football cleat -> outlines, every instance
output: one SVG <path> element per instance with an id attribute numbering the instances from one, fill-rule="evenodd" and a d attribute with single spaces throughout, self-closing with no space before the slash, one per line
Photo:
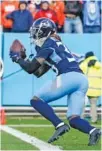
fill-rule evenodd
<path id="1" fill-rule="evenodd" d="M 70 127 L 66 124 L 63 125 L 57 128 L 55 132 L 52 137 L 48 140 L 48 143 L 51 143 L 59 139 L 60 135 L 61 136 L 70 130 Z"/>
<path id="2" fill-rule="evenodd" d="M 90 135 L 89 139 L 89 143 L 88 146 L 96 145 L 98 142 L 101 136 L 101 130 L 99 129 L 95 129 Z"/>

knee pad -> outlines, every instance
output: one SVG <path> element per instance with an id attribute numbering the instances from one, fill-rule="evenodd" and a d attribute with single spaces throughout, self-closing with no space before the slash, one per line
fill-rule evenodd
<path id="1" fill-rule="evenodd" d="M 72 116 L 68 119 L 69 121 L 69 123 L 72 128 L 76 128 L 76 124 L 75 124 L 78 118 L 79 120 L 80 116 Z"/>

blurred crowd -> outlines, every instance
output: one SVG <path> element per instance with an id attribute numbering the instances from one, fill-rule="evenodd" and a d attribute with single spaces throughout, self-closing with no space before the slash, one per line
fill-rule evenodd
<path id="1" fill-rule="evenodd" d="M 101 0 L 64 0 L 37 0 L 12 0 L 3 0 L 0 2 L 1 8 L 0 6 L 1 17 L 0 26 L 3 30 L 5 32 L 28 32 L 33 22 L 37 19 L 42 17 L 46 17 L 49 18 L 54 21 L 57 26 L 57 29 L 59 33 L 97 33 L 101 32 L 101 20 L 102 16 L 101 11 Z"/>

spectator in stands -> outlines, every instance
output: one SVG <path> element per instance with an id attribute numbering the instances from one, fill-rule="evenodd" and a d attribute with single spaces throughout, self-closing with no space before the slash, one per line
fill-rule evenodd
<path id="1" fill-rule="evenodd" d="M 51 7 L 51 9 L 55 11 L 57 15 L 58 23 L 58 27 L 57 25 L 58 28 L 58 32 L 63 32 L 63 28 L 65 20 L 65 16 L 64 12 L 65 8 L 65 4 L 64 4 L 63 0 L 58 1 L 52 0 Z"/>
<path id="2" fill-rule="evenodd" d="M 30 3 L 36 6 L 36 10 L 40 10 L 41 0 L 30 0 Z"/>
<path id="3" fill-rule="evenodd" d="M 82 33 L 83 32 L 83 28 L 82 23 L 80 18 L 80 14 L 82 10 L 82 3 L 79 1 L 66 1 L 65 14 L 66 17 L 64 27 L 64 32 L 69 33 Z"/>
<path id="4" fill-rule="evenodd" d="M 89 1 L 83 1 L 83 19 L 84 29 L 84 33 L 99 33 L 101 30 L 101 1 L 91 0 L 87 0 Z"/>
<path id="5" fill-rule="evenodd" d="M 86 52 L 85 59 L 85 60 L 80 63 L 80 66 L 83 71 L 88 77 L 89 84 L 89 88 L 87 94 L 88 97 L 91 105 L 91 119 L 93 123 L 96 123 L 97 121 L 97 105 L 96 107 L 98 99 L 102 94 L 102 80 L 101 82 L 102 78 L 102 64 L 98 61 L 93 52 L 88 52 L 87 54 Z"/>
<path id="6" fill-rule="evenodd" d="M 13 11 L 17 10 L 18 9 L 19 1 L 15 1 L 13 0 L 5 1 L 6 0 L 2 1 L 1 6 L 1 19 L 4 32 L 8 32 L 11 31 L 12 25 L 12 20 L 8 19 L 7 21 L 6 16 L 6 15 L 12 12 Z"/>
<path id="7" fill-rule="evenodd" d="M 41 4 L 41 10 L 38 11 L 35 15 L 35 19 L 42 18 L 40 17 L 45 17 L 50 19 L 54 21 L 56 25 L 58 22 L 57 21 L 57 17 L 56 13 L 52 10 L 50 8 L 50 3 L 47 1 L 42 1 Z"/>
<path id="8" fill-rule="evenodd" d="M 27 9 L 30 11 L 33 17 L 33 19 L 34 19 L 36 12 L 37 12 L 35 4 L 29 3 L 28 4 Z"/>
<path id="9" fill-rule="evenodd" d="M 21 1 L 19 5 L 19 9 L 16 11 L 14 11 L 6 16 L 7 19 L 11 19 L 13 22 L 12 32 L 28 32 L 33 22 L 33 18 L 31 13 L 27 10 L 27 2 L 23 1 Z"/>

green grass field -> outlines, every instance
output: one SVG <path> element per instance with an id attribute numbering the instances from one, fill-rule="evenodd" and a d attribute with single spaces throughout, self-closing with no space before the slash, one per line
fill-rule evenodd
<path id="1" fill-rule="evenodd" d="M 57 141 L 52 144 L 54 145 L 61 146 L 59 147 L 63 150 L 101 150 L 101 141 L 95 146 L 87 146 L 88 142 L 88 135 L 82 133 L 74 129 L 71 129 L 70 132 L 67 133 Z M 37 148 L 20 140 L 13 136 L 9 134 L 2 131 L 1 136 L 1 149 L 4 150 L 38 150 Z M 34 136 L 46 142 L 52 135 L 54 131 L 54 128 L 52 127 L 17 127 L 17 126 L 13 128 L 28 134 L 32 136 Z M 44 119 L 40 118 L 26 119 L 18 118 L 14 119 L 12 118 L 8 118 L 7 120 L 7 124 L 10 125 L 16 125 L 36 124 L 40 124 L 38 125 L 44 124 L 46 125 L 51 124 L 51 123 Z M 100 121 L 94 126 L 101 127 L 100 124 L 101 124 Z M 66 120 L 65 122 L 67 122 Z"/>
<path id="2" fill-rule="evenodd" d="M 37 148 L 20 140 L 13 136 L 3 131 L 1 131 L 1 150 L 37 150 Z"/>

